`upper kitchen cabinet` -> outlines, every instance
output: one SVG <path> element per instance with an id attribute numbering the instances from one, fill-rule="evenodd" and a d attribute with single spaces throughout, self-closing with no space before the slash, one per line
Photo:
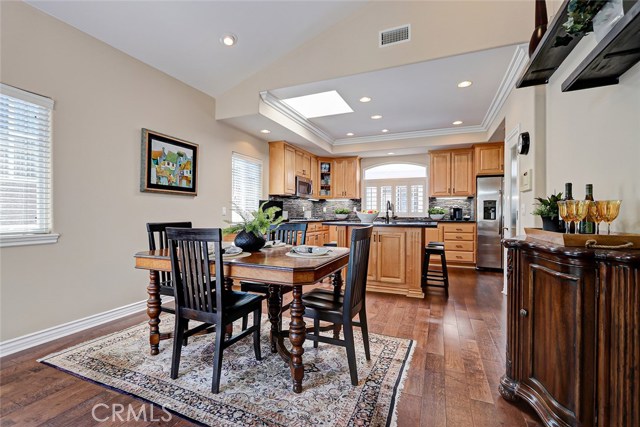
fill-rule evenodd
<path id="1" fill-rule="evenodd" d="M 452 150 L 430 151 L 430 196 L 435 197 L 458 196 L 474 196 L 474 185 L 473 162 L 474 154 L 473 149 L 458 149 Z"/>
<path id="2" fill-rule="evenodd" d="M 476 175 L 499 175 L 504 173 L 504 142 L 496 143 L 479 144 L 474 146 L 474 155 Z"/>
<path id="3" fill-rule="evenodd" d="M 269 195 L 295 195 L 296 191 L 295 185 L 296 167 L 296 150 L 291 146 L 282 141 L 269 142 Z"/>
<path id="4" fill-rule="evenodd" d="M 360 165 L 359 160 L 356 156 L 352 158 L 342 158 L 333 160 L 333 171 L 332 175 L 333 179 L 333 197 L 336 198 L 352 198 L 350 199 L 360 198 Z"/>
<path id="5" fill-rule="evenodd" d="M 312 170 L 311 165 L 312 161 L 312 156 L 308 153 L 302 151 L 296 150 L 295 153 L 295 175 L 304 177 L 312 180 Z"/>

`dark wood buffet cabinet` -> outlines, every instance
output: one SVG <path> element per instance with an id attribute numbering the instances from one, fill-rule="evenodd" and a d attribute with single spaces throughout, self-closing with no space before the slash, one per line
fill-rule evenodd
<path id="1" fill-rule="evenodd" d="M 508 293 L 506 371 L 501 380 L 500 393 L 507 400 L 522 399 L 534 409 L 547 426 L 640 427 L 640 250 L 609 250 L 559 246 L 535 239 L 508 239 L 503 242 L 508 251 L 507 281 Z"/>

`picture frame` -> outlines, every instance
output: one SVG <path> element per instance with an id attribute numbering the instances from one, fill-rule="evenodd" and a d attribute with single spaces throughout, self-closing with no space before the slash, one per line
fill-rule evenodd
<path id="1" fill-rule="evenodd" d="M 162 193 L 197 196 L 198 145 L 193 143 L 143 128 L 142 133 L 141 174 L 140 191 Z"/>

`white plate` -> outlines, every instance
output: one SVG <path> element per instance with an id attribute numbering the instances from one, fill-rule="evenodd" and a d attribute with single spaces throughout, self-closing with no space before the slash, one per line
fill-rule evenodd
<path id="1" fill-rule="evenodd" d="M 274 248 L 279 247 L 286 246 L 286 243 L 285 243 L 280 240 L 268 240 L 263 248 Z"/>
<path id="2" fill-rule="evenodd" d="M 232 245 L 227 245 L 225 248 L 223 245 L 223 256 L 228 256 L 237 255 L 241 253 L 242 253 L 242 249 L 236 246 Z M 208 250 L 209 255 L 213 255 L 215 253 L 214 246 L 210 246 L 209 245 Z"/>
<path id="3" fill-rule="evenodd" d="M 327 247 L 320 247 L 304 245 L 299 246 L 292 247 L 292 252 L 298 255 L 314 257 L 327 255 L 331 250 Z"/>

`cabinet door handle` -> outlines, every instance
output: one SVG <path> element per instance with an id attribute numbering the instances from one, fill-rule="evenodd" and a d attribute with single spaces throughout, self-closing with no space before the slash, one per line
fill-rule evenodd
<path id="1" fill-rule="evenodd" d="M 462 245 L 456 245 L 456 248 L 462 248 Z"/>
<path id="2" fill-rule="evenodd" d="M 523 317 L 523 318 L 528 316 L 528 311 L 525 309 L 521 309 L 519 312 L 520 316 Z"/>

